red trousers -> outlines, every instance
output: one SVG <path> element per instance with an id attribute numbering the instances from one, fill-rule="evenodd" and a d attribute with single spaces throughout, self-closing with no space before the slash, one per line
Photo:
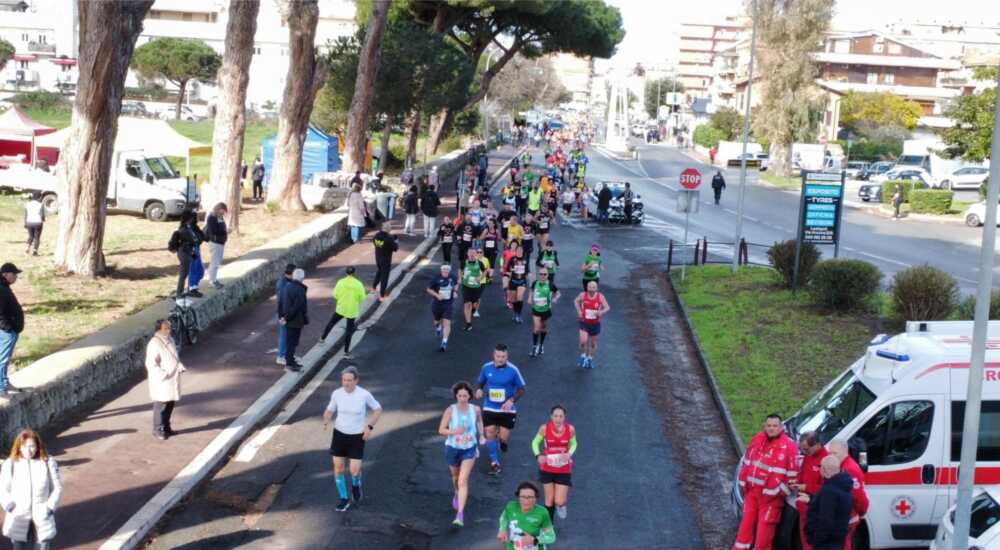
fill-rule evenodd
<path id="1" fill-rule="evenodd" d="M 754 550 L 771 550 L 777 525 L 780 521 L 781 513 L 784 503 L 780 494 L 776 496 L 763 496 L 760 490 L 755 488 L 748 491 L 744 496 L 743 513 L 733 550 L 745 550 L 753 546 Z"/>

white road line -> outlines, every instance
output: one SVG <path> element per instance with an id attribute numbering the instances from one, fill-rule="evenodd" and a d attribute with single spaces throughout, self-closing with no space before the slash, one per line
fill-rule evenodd
<path id="1" fill-rule="evenodd" d="M 234 458 L 236 462 L 250 463 L 255 457 L 257 453 L 300 408 L 337 368 L 343 358 L 343 351 L 339 351 L 334 357 L 330 359 L 304 389 L 300 391 L 272 421 L 256 435 L 242 446 Z M 355 347 L 362 342 L 368 329 L 379 320 L 391 304 L 395 301 L 417 272 L 424 268 L 436 254 L 439 247 L 435 246 L 422 261 L 418 263 L 390 293 L 389 297 L 381 304 L 371 318 L 355 333 L 352 343 Z"/>
<path id="2" fill-rule="evenodd" d="M 910 264 L 909 264 L 881 256 L 873 254 L 867 252 L 859 251 L 858 254 L 872 258 L 881 261 L 892 264 L 897 265 L 904 267 L 910 267 Z"/>

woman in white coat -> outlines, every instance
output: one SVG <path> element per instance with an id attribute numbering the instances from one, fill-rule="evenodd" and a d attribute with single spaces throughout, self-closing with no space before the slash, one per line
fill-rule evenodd
<path id="1" fill-rule="evenodd" d="M 350 228 L 350 233 L 352 242 L 356 242 L 360 239 L 361 230 L 365 227 L 366 207 L 362 193 L 362 185 L 359 183 L 355 183 L 347 199 L 348 213 L 348 219 L 347 223 Z"/>
<path id="2" fill-rule="evenodd" d="M 156 331 L 147 345 L 145 364 L 147 371 L 150 397 L 153 402 L 153 436 L 163 441 L 174 434 L 170 422 L 175 403 L 180 397 L 180 374 L 186 370 L 180 361 L 176 347 L 170 333 L 171 327 L 169 320 L 161 319 L 156 321 Z"/>
<path id="3" fill-rule="evenodd" d="M 27 429 L 21 432 L 15 440 L 8 460 L 0 466 L 0 504 L 5 512 L 2 530 L 3 535 L 11 539 L 14 550 L 28 550 L 35 546 L 40 550 L 48 550 L 56 532 L 54 511 L 61 495 L 62 489 L 56 461 L 48 455 L 40 438 L 34 431 Z"/>

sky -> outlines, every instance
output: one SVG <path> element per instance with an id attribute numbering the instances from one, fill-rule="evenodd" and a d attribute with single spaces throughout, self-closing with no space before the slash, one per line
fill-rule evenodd
<path id="1" fill-rule="evenodd" d="M 628 66 L 640 61 L 676 56 L 680 22 L 717 17 L 743 12 L 743 0 L 607 0 L 622 10 L 626 35 L 613 61 L 616 66 Z M 910 21 L 968 22 L 973 23 L 985 22 L 1000 26 L 1000 5 L 993 0 L 837 0 L 835 10 L 834 28 L 858 29 L 879 28 L 885 24 L 903 19 Z"/>

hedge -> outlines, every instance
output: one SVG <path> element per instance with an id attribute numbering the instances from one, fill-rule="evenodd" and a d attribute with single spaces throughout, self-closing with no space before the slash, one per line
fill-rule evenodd
<path id="1" fill-rule="evenodd" d="M 704 124 L 697 127 L 693 134 L 693 141 L 697 144 L 707 148 L 718 147 L 719 142 L 725 139 L 726 135 L 724 131 L 714 127 L 709 124 Z"/>
<path id="2" fill-rule="evenodd" d="M 882 183 L 882 203 L 887 204 L 891 204 L 892 198 L 898 185 L 903 185 L 903 203 L 910 203 L 910 194 L 915 188 L 922 189 L 922 185 L 919 181 L 901 180 L 891 180 Z"/>
<path id="3" fill-rule="evenodd" d="M 844 311 L 862 308 L 868 304 L 879 289 L 883 275 L 876 266 L 866 261 L 842 258 L 821 261 L 814 268 L 809 286 L 810 295 L 821 306 L 837 310 Z"/>
<path id="4" fill-rule="evenodd" d="M 940 214 L 948 214 L 950 211 L 954 193 L 950 190 L 928 189 L 913 189 L 910 194 L 911 211 L 915 213 Z"/>

